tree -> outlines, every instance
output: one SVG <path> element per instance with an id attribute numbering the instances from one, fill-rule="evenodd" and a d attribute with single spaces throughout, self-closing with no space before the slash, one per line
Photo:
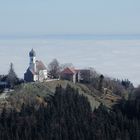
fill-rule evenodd
<path id="1" fill-rule="evenodd" d="M 61 67 L 62 72 L 65 68 L 74 68 L 74 67 L 72 63 L 64 63 L 66 64 L 61 64 L 60 69 Z"/>
<path id="2" fill-rule="evenodd" d="M 121 83 L 125 88 L 126 89 L 134 89 L 134 87 L 132 83 L 127 79 L 123 80 L 122 79 Z"/>
<path id="3" fill-rule="evenodd" d="M 101 92 L 103 91 L 103 84 L 104 76 L 102 75 L 100 75 L 99 80 L 99 86 L 98 87 Z"/>
<path id="4" fill-rule="evenodd" d="M 60 65 L 58 61 L 56 60 L 58 59 L 53 59 L 51 63 L 50 61 L 50 64 L 48 65 L 49 71 L 49 75 L 50 73 L 51 78 L 59 78 L 60 70 Z"/>
<path id="5" fill-rule="evenodd" d="M 11 62 L 10 67 L 7 77 L 7 81 L 11 88 L 13 88 L 18 81 L 18 78 L 14 70 L 13 63 L 12 64 Z"/>

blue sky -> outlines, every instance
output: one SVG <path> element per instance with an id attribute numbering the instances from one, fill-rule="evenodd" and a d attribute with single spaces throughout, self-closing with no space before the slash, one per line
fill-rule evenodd
<path id="1" fill-rule="evenodd" d="M 0 0 L 0 36 L 5 35 L 38 34 L 140 34 L 140 0 Z"/>

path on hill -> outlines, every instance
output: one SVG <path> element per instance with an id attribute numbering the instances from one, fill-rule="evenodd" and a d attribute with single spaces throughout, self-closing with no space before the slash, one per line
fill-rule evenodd
<path id="1" fill-rule="evenodd" d="M 0 95 L 0 99 L 4 99 L 8 97 L 8 94 L 7 96 L 8 93 L 3 93 Z"/>
<path id="2" fill-rule="evenodd" d="M 0 100 L 3 99 L 7 98 L 8 96 L 9 98 L 9 93 L 13 91 L 14 90 L 5 90 L 4 92 L 0 94 Z"/>

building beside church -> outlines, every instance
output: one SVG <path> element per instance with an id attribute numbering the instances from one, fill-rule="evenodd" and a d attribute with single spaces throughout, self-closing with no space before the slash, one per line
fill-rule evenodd
<path id="1" fill-rule="evenodd" d="M 80 69 L 70 68 L 69 67 L 65 68 L 60 74 L 60 78 L 63 80 L 66 80 L 71 81 L 75 83 L 77 82 L 82 83 L 89 83 L 90 82 L 91 72 L 89 69 Z"/>
<path id="2" fill-rule="evenodd" d="M 78 74 L 77 72 L 74 68 L 70 68 L 69 67 L 65 68 L 60 74 L 60 78 L 63 80 L 67 80 L 75 83 L 78 81 Z"/>
<path id="3" fill-rule="evenodd" d="M 36 54 L 34 50 L 32 49 L 29 53 L 29 59 L 30 63 L 29 61 L 29 66 L 25 74 L 24 75 L 24 80 L 27 82 L 33 82 L 38 81 L 42 82 L 48 78 L 47 71 L 46 67 L 45 66 L 42 61 L 36 60 Z"/>

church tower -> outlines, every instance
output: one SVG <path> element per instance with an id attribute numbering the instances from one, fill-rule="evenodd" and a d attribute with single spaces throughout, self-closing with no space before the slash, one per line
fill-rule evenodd
<path id="1" fill-rule="evenodd" d="M 42 82 L 48 78 L 47 71 L 46 67 L 45 66 L 42 61 L 36 60 L 36 54 L 34 50 L 32 49 L 29 53 L 30 63 L 29 61 L 29 66 L 27 70 L 24 74 L 24 80 L 27 82 L 34 82 L 38 81 Z"/>
<path id="2" fill-rule="evenodd" d="M 32 49 L 29 53 L 30 60 L 29 67 L 32 71 L 36 72 L 36 54 L 34 50 Z"/>

